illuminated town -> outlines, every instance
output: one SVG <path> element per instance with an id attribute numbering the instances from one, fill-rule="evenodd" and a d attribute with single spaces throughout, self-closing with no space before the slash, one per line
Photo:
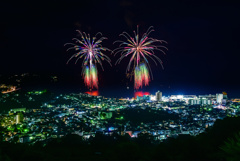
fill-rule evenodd
<path id="1" fill-rule="evenodd" d="M 181 135 L 190 135 L 195 136 L 206 131 L 206 129 L 212 126 L 217 119 L 223 119 L 226 117 L 236 117 L 240 115 L 240 99 L 228 99 L 226 92 L 214 94 L 200 95 L 175 95 L 165 96 L 161 91 L 157 91 L 154 95 L 147 92 L 135 92 L 134 98 L 107 98 L 98 95 L 98 91 L 80 93 L 62 94 L 55 96 L 47 101 L 43 102 L 37 106 L 35 101 L 41 99 L 41 97 L 46 97 L 47 90 L 35 91 L 37 90 L 24 93 L 12 92 L 2 92 L 0 101 L 5 103 L 8 99 L 18 103 L 19 108 L 11 108 L 2 112 L 0 116 L 1 125 L 5 130 L 1 133 L 3 141 L 33 144 L 40 140 L 46 143 L 53 138 L 59 138 L 71 134 L 76 134 L 83 137 L 84 140 L 88 140 L 91 137 L 95 137 L 96 133 L 100 133 L 109 136 L 115 133 L 122 135 L 128 134 L 132 138 L 137 138 L 139 134 L 146 133 L 151 134 L 156 142 L 160 142 L 168 138 L 175 138 Z M 21 94 L 23 94 L 27 102 L 34 102 L 27 108 L 21 105 Z M 3 84 L 1 87 L 6 88 Z"/>

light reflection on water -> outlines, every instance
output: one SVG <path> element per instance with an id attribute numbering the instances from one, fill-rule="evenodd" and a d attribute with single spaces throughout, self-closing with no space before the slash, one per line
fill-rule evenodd
<path id="1" fill-rule="evenodd" d="M 99 96 L 99 91 L 95 90 L 97 91 L 88 91 L 84 93 L 86 93 L 92 96 Z"/>

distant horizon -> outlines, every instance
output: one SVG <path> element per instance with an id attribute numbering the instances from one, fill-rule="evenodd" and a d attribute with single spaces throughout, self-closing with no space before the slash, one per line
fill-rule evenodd
<path id="1" fill-rule="evenodd" d="M 240 88 L 232 85 L 225 86 L 215 85 L 211 86 L 202 84 L 188 84 L 182 81 L 175 83 L 171 82 L 167 83 L 154 81 L 155 80 L 151 81 L 149 86 L 144 86 L 138 90 L 134 90 L 133 87 L 134 81 L 129 81 L 124 80 L 124 83 L 119 84 L 119 82 L 111 82 L 111 84 L 104 82 L 104 80 L 108 81 L 107 78 L 102 78 L 99 83 L 99 88 L 98 90 L 100 95 L 107 97 L 118 98 L 125 97 L 123 98 L 130 97 L 128 98 L 134 97 L 134 92 L 137 91 L 150 92 L 148 93 L 154 94 L 158 91 L 161 91 L 163 94 L 163 96 L 178 95 L 198 95 L 213 94 L 225 92 L 227 93 L 229 98 L 240 98 Z M 90 91 L 84 84 L 80 74 L 76 76 L 76 75 L 72 74 L 64 75 L 54 73 L 50 74 L 47 73 L 41 74 L 37 72 L 20 72 L 16 73 L 0 74 L 1 78 L 8 78 L 4 76 L 20 75 L 26 73 L 33 75 L 37 74 L 44 79 L 36 82 L 36 78 L 33 83 L 28 81 L 29 85 L 23 85 L 29 87 L 38 89 L 39 88 L 48 88 L 58 93 L 74 93 L 79 92 L 84 93 Z M 50 81 L 51 76 L 58 76 L 58 81 L 54 83 Z M 44 83 L 40 81 L 46 81 Z M 97 89 L 93 89 L 94 92 Z"/>
<path id="2" fill-rule="evenodd" d="M 226 92 L 228 97 L 228 98 L 232 99 L 233 98 L 240 98 L 240 96 L 239 92 L 231 90 L 228 91 L 224 90 L 221 91 L 216 89 L 211 91 L 207 91 L 205 90 L 199 91 L 193 90 L 193 92 L 192 93 L 189 89 L 187 90 L 178 90 L 170 89 L 172 90 L 160 89 L 157 88 L 149 90 L 145 89 L 139 90 L 127 89 L 127 87 L 124 89 L 120 87 L 116 87 L 118 88 L 100 88 L 97 90 L 95 89 L 91 92 L 98 91 L 99 96 L 102 96 L 110 98 L 130 98 L 134 97 L 135 92 L 148 92 L 152 95 L 155 95 L 157 91 L 163 92 L 162 93 L 162 95 L 168 97 L 166 96 L 177 95 L 207 95 L 211 94 L 214 95 L 218 93 Z M 60 88 L 55 89 L 51 88 L 51 92 L 52 90 L 59 94 L 68 93 L 84 93 L 89 92 L 91 91 L 83 88 L 75 88 L 79 86 L 73 86 L 71 87 L 67 86 L 63 86 Z"/>

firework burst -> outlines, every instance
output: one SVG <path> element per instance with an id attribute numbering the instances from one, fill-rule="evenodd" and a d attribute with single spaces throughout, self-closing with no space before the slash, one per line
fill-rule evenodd
<path id="1" fill-rule="evenodd" d="M 99 64 L 104 71 L 102 61 L 105 60 L 111 65 L 111 61 L 109 57 L 104 54 L 103 55 L 103 51 L 107 51 L 107 50 L 111 51 L 107 48 L 103 47 L 102 46 L 101 44 L 104 39 L 108 39 L 104 37 L 97 39 L 97 35 L 103 35 L 99 32 L 91 39 L 90 35 L 83 32 L 83 33 L 78 30 L 76 31 L 81 35 L 81 40 L 80 40 L 76 38 L 71 39 L 76 42 L 72 43 L 67 43 L 64 45 L 70 45 L 72 46 L 67 49 L 67 51 L 71 50 L 75 50 L 76 52 L 75 54 L 71 56 L 67 63 L 73 58 L 77 58 L 75 62 L 75 64 L 77 63 L 79 59 L 83 58 L 82 65 L 82 73 L 84 80 L 85 85 L 89 88 L 91 89 L 95 88 L 98 89 L 98 77 L 97 64 Z"/>
<path id="2" fill-rule="evenodd" d="M 140 38 L 138 30 L 138 26 L 137 28 L 137 32 L 134 31 L 134 38 L 130 36 L 126 31 L 119 35 L 125 37 L 127 41 L 123 41 L 119 40 L 114 42 L 114 43 L 118 42 L 119 44 L 120 42 L 119 47 L 112 51 L 116 54 L 115 55 L 119 53 L 121 54 L 120 58 L 117 60 L 116 64 L 121 63 L 122 59 L 128 56 L 130 56 L 130 60 L 127 67 L 126 72 L 127 74 L 132 68 L 134 71 L 134 85 L 135 89 L 138 89 L 144 85 L 148 85 L 150 80 L 150 73 L 152 78 L 153 78 L 151 70 L 148 59 L 151 59 L 157 66 L 157 62 L 159 62 L 162 66 L 162 62 L 161 59 L 156 56 L 153 50 L 157 50 L 165 54 L 164 49 L 168 50 L 167 49 L 164 45 L 160 45 L 162 44 L 167 42 L 163 40 L 159 40 L 155 39 L 149 37 L 149 34 L 154 31 L 152 26 L 147 30 L 146 34 L 145 32 L 141 38 Z M 156 43 L 160 43 L 161 44 L 159 45 L 155 45 Z"/>

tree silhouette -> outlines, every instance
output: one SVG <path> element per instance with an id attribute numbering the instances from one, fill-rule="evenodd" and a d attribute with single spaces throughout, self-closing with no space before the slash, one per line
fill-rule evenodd
<path id="1" fill-rule="evenodd" d="M 228 138 L 228 141 L 225 141 L 225 145 L 224 145 L 221 147 L 220 148 L 225 152 L 226 158 L 227 160 L 232 161 L 239 161 L 240 159 L 240 132 L 237 134 L 236 134 L 234 138 Z"/>

